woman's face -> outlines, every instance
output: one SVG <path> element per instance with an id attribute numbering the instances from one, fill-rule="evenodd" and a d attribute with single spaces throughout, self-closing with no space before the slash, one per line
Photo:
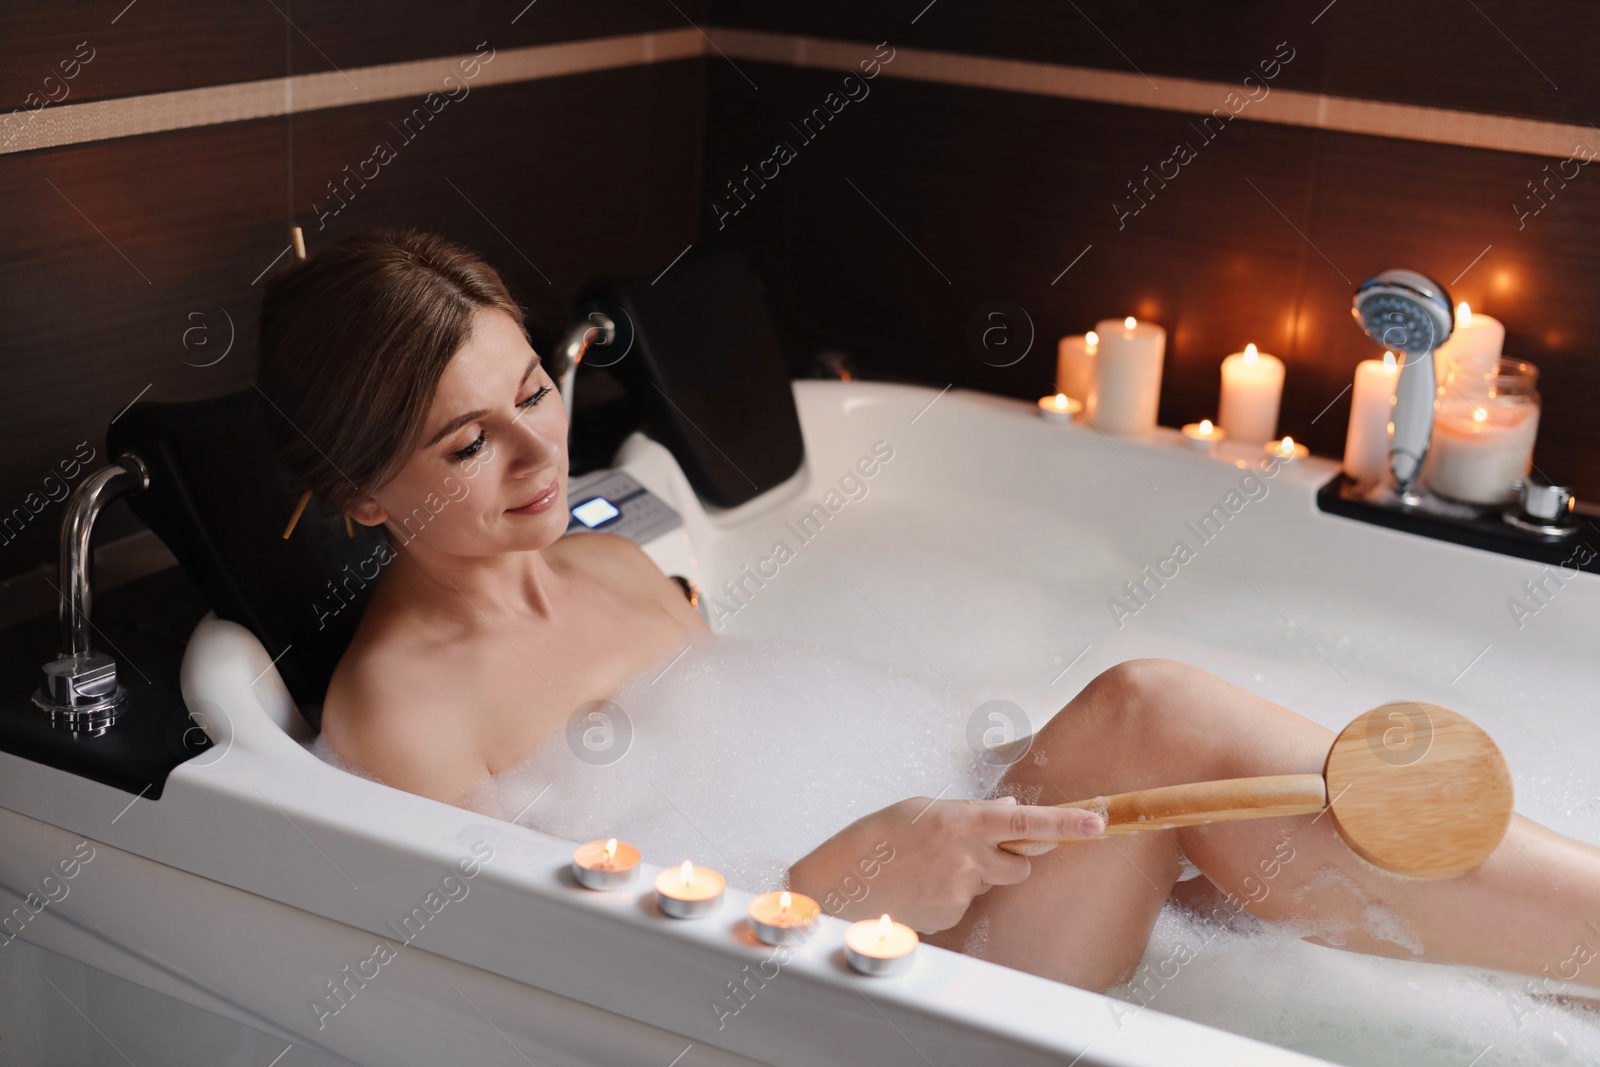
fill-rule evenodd
<path id="1" fill-rule="evenodd" d="M 568 420 L 560 393 L 514 320 L 500 309 L 481 308 L 475 313 L 471 335 L 445 368 L 425 421 L 419 446 L 399 475 L 350 512 L 353 518 L 368 525 L 387 524 L 392 543 L 401 548 L 412 544 L 447 555 L 484 556 L 545 547 L 558 539 L 567 527 L 566 489 Z"/>

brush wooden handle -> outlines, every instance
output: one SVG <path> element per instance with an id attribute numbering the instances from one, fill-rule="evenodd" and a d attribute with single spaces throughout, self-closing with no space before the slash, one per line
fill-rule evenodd
<path id="1" fill-rule="evenodd" d="M 1220 780 L 1154 788 L 1052 805 L 1103 810 L 1106 821 L 1106 836 L 1157 830 L 1204 823 L 1314 813 L 1327 807 L 1327 789 L 1322 773 L 1305 773 Z M 1013 853 L 1028 856 L 1043 854 L 1062 844 L 1093 838 L 1056 839 L 1025 839 L 1002 842 L 999 847 Z"/>

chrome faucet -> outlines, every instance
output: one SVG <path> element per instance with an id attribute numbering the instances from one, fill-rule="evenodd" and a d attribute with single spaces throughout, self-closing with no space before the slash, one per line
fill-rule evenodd
<path id="1" fill-rule="evenodd" d="M 553 379 L 559 383 L 569 420 L 573 412 L 575 392 L 575 372 L 591 345 L 607 346 L 616 342 L 617 330 L 614 318 L 605 311 L 594 309 L 570 325 L 558 344 L 547 369 Z"/>
<path id="2" fill-rule="evenodd" d="M 1395 491 L 1404 504 L 1420 503 L 1417 480 L 1430 443 L 1437 386 L 1433 353 L 1451 334 L 1454 326 L 1454 310 L 1442 284 L 1411 270 L 1393 269 L 1382 272 L 1362 283 L 1355 292 L 1352 313 L 1368 336 L 1387 350 L 1402 354 L 1403 360 L 1396 388 L 1389 456 Z"/>
<path id="3" fill-rule="evenodd" d="M 116 661 L 108 654 L 93 650 L 90 631 L 91 590 L 89 577 L 90 547 L 94 522 L 105 505 L 124 493 L 141 491 L 149 486 L 149 471 L 136 455 L 126 452 L 113 464 L 94 472 L 79 485 L 68 500 L 61 533 L 59 567 L 59 612 L 63 653 L 43 665 L 44 683 L 33 695 L 33 703 L 51 716 L 53 722 L 70 730 L 95 735 L 104 733 L 127 703 L 127 690 L 117 682 Z"/>

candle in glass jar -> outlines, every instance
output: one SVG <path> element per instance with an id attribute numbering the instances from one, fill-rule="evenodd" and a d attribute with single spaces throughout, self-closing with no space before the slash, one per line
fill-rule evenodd
<path id="1" fill-rule="evenodd" d="M 712 913 L 720 904 L 726 882 L 721 874 L 708 868 L 698 867 L 686 859 L 680 867 L 663 870 L 655 879 L 658 906 L 666 914 L 676 918 L 698 918 Z"/>
<path id="2" fill-rule="evenodd" d="M 1106 433 L 1135 434 L 1152 430 L 1156 424 L 1166 331 L 1156 324 L 1139 322 L 1131 316 L 1121 321 L 1103 320 L 1097 324 L 1098 341 L 1091 387 L 1084 414 L 1092 426 Z"/>
<path id="3" fill-rule="evenodd" d="M 853 968 L 864 974 L 880 975 L 898 972 L 909 966 L 919 939 L 915 931 L 884 914 L 879 920 L 863 920 L 852 924 L 845 933 L 845 952 L 848 961 Z"/>
<path id="4" fill-rule="evenodd" d="M 1057 389 L 1068 397 L 1080 402 L 1087 399 L 1092 385 L 1095 362 L 1099 339 L 1096 331 L 1090 331 L 1086 334 L 1062 337 L 1058 344 Z"/>
<path id="5" fill-rule="evenodd" d="M 1448 498 L 1486 506 L 1506 503 L 1514 499 L 1513 483 L 1529 474 L 1539 418 L 1538 407 L 1526 404 L 1496 404 L 1491 401 L 1477 406 L 1470 398 L 1440 396 L 1423 480 L 1430 490 Z"/>
<path id="6" fill-rule="evenodd" d="M 1384 481 L 1389 471 L 1390 425 L 1399 368 L 1394 353 L 1386 351 L 1382 359 L 1361 360 L 1356 369 L 1343 463 L 1344 474 L 1359 483 L 1376 484 Z"/>
<path id="7" fill-rule="evenodd" d="M 1453 362 L 1464 367 L 1490 367 L 1501 357 L 1506 332 L 1503 323 L 1486 314 L 1472 312 L 1469 305 L 1464 301 L 1458 305 L 1455 323 L 1450 337 L 1435 350 L 1436 380 L 1442 384 Z"/>
<path id="8" fill-rule="evenodd" d="M 1276 356 L 1259 352 L 1254 344 L 1248 344 L 1242 352 L 1226 356 L 1221 367 L 1222 383 L 1218 422 L 1231 440 L 1250 444 L 1264 444 L 1275 436 L 1284 376 L 1284 365 Z"/>

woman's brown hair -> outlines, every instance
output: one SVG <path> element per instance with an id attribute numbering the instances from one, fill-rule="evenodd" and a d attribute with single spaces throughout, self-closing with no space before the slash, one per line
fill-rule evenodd
<path id="1" fill-rule="evenodd" d="M 406 465 L 425 429 L 423 424 L 445 367 L 470 336 L 473 316 L 479 308 L 496 308 L 509 314 L 527 334 L 523 312 L 496 271 L 469 250 L 440 237 L 412 229 L 379 229 L 360 232 L 320 251 L 268 281 L 261 314 L 259 388 L 277 412 L 278 444 L 293 477 L 314 495 L 325 514 L 338 515 L 389 481 Z"/>

